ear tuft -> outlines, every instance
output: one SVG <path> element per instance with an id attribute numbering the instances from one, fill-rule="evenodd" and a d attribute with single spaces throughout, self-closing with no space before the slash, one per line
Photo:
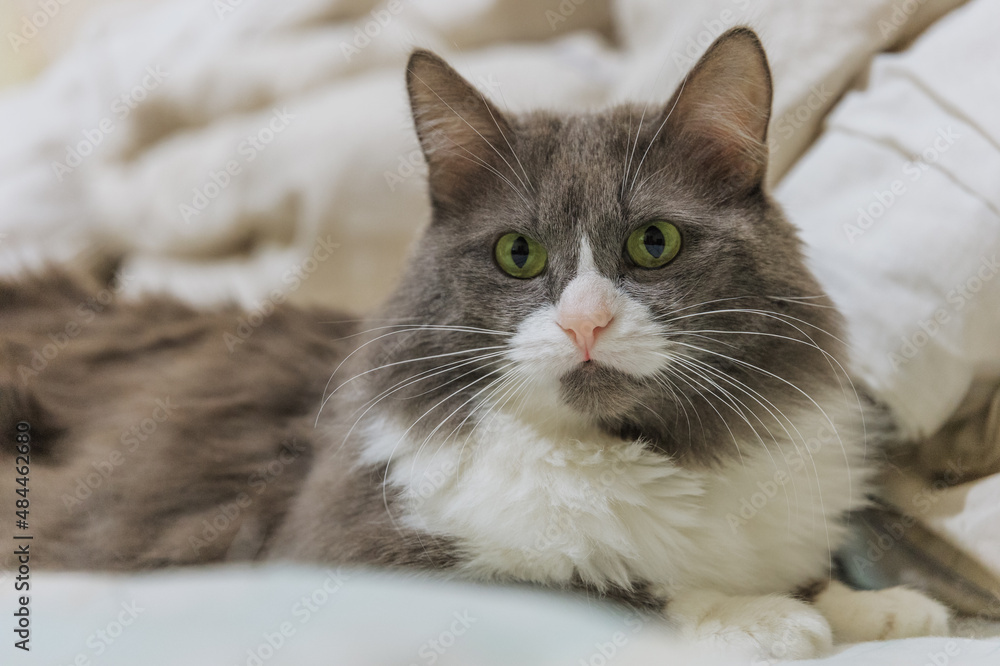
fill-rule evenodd
<path id="1" fill-rule="evenodd" d="M 430 51 L 418 49 L 409 58 L 406 81 L 417 134 L 429 168 L 429 183 L 433 203 L 446 206 L 458 206 L 468 197 L 473 188 L 508 171 L 511 163 L 509 144 L 513 134 L 506 119 L 482 93 L 460 75 L 442 59 Z"/>
<path id="2" fill-rule="evenodd" d="M 766 173 L 768 155 L 767 132 L 772 100 L 772 83 L 770 69 L 761 42 L 751 28 L 733 28 L 717 38 L 683 81 L 666 107 L 672 135 L 678 138 L 683 151 L 705 173 L 717 181 L 725 181 L 740 190 L 761 185 Z"/>

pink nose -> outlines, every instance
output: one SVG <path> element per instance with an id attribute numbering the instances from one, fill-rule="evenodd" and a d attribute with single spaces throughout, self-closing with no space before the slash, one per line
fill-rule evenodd
<path id="1" fill-rule="evenodd" d="M 591 360 L 591 353 L 599 333 L 608 326 L 613 317 L 610 311 L 606 307 L 586 312 L 568 312 L 560 313 L 557 322 L 573 340 L 577 347 L 583 352 L 585 361 Z"/>

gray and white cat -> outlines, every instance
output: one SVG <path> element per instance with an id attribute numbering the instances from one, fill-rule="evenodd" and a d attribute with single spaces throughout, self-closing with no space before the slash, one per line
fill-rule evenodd
<path id="1" fill-rule="evenodd" d="M 6 434 L 26 420 L 33 430 L 31 502 L 36 562 L 55 567 L 125 569 L 240 559 L 274 559 L 423 568 L 477 580 L 525 581 L 561 588 L 585 588 L 663 613 L 689 635 L 766 655 L 808 658 L 839 640 L 853 641 L 947 632 L 946 609 L 912 590 L 856 592 L 829 580 L 833 552 L 845 538 L 847 513 L 863 506 L 874 470 L 865 448 L 884 418 L 846 377 L 840 317 L 804 265 L 797 234 L 763 188 L 772 86 L 764 51 L 750 29 L 734 29 L 718 39 L 663 107 L 621 107 L 576 115 L 502 113 L 442 60 L 425 50 L 412 54 L 406 78 L 416 127 L 427 160 L 433 216 L 391 298 L 364 325 L 323 323 L 336 315 L 280 306 L 231 354 L 222 342 L 238 311 L 200 312 L 166 298 L 97 305 L 94 285 L 56 273 L 0 287 L 0 426 Z M 11 474 L 1 474 L 0 492 L 11 497 Z M 38 352 L 55 339 L 65 340 L 52 355 Z"/>

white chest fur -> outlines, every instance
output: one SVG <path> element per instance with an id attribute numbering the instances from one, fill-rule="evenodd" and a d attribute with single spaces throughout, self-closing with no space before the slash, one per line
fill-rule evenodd
<path id="1" fill-rule="evenodd" d="M 385 461 L 394 448 L 389 481 L 403 489 L 409 503 L 404 520 L 415 528 L 456 537 L 469 556 L 464 573 L 479 578 L 507 577 L 553 584 L 567 583 L 575 575 L 596 586 L 645 580 L 667 591 L 698 588 L 745 594 L 787 591 L 826 573 L 830 550 L 840 543 L 844 530 L 839 521 L 844 512 L 861 505 L 869 472 L 863 465 L 862 436 L 855 412 L 833 410 L 827 402 L 826 412 L 837 426 L 835 434 L 820 412 L 796 420 L 802 441 L 778 441 L 763 451 L 710 471 L 688 471 L 637 443 L 627 443 L 595 431 L 580 433 L 543 433 L 508 414 L 501 414 L 479 428 L 470 442 L 426 442 L 415 455 L 408 445 L 397 446 L 404 431 L 383 425 L 369 433 L 368 459 Z"/>

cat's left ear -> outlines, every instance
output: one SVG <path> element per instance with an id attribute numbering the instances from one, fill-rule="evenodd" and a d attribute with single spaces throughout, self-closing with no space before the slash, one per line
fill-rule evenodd
<path id="1" fill-rule="evenodd" d="M 760 186 L 765 176 L 768 158 L 767 132 L 772 102 L 772 83 L 769 65 L 760 40 L 750 28 L 741 27 L 729 30 L 715 41 L 683 81 L 664 110 L 667 135 L 673 138 L 672 148 L 683 154 L 700 173 L 712 179 L 713 183 L 730 185 L 733 190 L 743 190 Z"/>
<path id="2" fill-rule="evenodd" d="M 437 206 L 460 207 L 482 188 L 485 182 L 504 177 L 516 183 L 521 176 L 512 172 L 515 159 L 509 150 L 513 132 L 503 114 L 478 90 L 438 56 L 427 50 L 417 49 L 408 61 L 406 80 L 415 127 L 429 168 L 429 184 L 432 200 Z"/>

